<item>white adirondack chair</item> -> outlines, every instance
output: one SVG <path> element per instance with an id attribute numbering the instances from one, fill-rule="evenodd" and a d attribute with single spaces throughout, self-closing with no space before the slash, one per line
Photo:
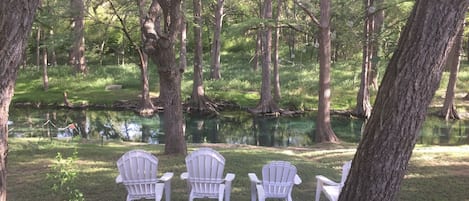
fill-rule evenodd
<path id="1" fill-rule="evenodd" d="M 343 165 L 342 170 L 341 181 L 338 183 L 331 180 L 325 177 L 326 176 L 318 175 L 316 176 L 317 182 L 315 201 L 319 201 L 321 192 L 323 192 L 326 197 L 331 201 L 337 201 L 340 194 L 342 188 L 347 178 L 348 174 L 350 170 L 352 161 L 348 161 Z"/>
<path id="2" fill-rule="evenodd" d="M 188 155 L 185 160 L 188 171 L 181 174 L 181 179 L 186 180 L 190 191 L 189 197 L 189 201 L 192 201 L 196 198 L 205 198 L 218 199 L 219 201 L 223 201 L 223 197 L 226 201 L 230 201 L 231 185 L 236 175 L 232 173 L 227 173 L 225 178 L 223 178 L 225 160 L 223 156 L 216 151 L 210 148 L 201 148 Z"/>
<path id="3" fill-rule="evenodd" d="M 293 188 L 294 184 L 297 185 L 301 183 L 301 178 L 297 174 L 297 170 L 295 166 L 288 162 L 284 161 L 273 161 L 263 166 L 262 171 L 262 180 L 259 180 L 255 173 L 248 173 L 248 176 L 251 182 L 251 201 L 255 201 L 258 196 L 259 201 L 263 201 L 267 198 L 281 198 L 287 201 L 292 201 L 291 193 Z"/>
<path id="4" fill-rule="evenodd" d="M 117 165 L 119 172 L 119 174 L 116 179 L 116 183 L 123 183 L 126 188 L 128 194 L 126 200 L 128 201 L 142 199 L 153 199 L 157 201 L 161 200 L 164 191 L 166 201 L 170 201 L 171 187 L 171 180 L 173 176 L 172 172 L 164 173 L 161 178 L 157 178 L 158 172 L 157 170 L 158 166 L 158 159 L 153 155 L 143 150 L 132 150 L 127 152 L 117 161 Z"/>

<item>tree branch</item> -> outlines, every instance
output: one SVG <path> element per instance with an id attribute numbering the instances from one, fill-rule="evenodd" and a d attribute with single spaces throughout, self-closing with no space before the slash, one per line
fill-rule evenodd
<path id="1" fill-rule="evenodd" d="M 308 10 L 304 4 L 303 6 L 303 3 L 296 0 L 294 0 L 294 3 L 297 5 L 310 17 L 314 24 L 318 25 L 318 26 L 320 25 L 319 21 L 310 10 Z"/>

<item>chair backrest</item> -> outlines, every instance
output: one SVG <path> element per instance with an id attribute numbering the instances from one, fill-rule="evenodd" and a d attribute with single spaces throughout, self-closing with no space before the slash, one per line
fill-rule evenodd
<path id="1" fill-rule="evenodd" d="M 129 195 L 136 195 L 155 194 L 155 186 L 158 180 L 157 178 L 158 160 L 155 156 L 143 150 L 132 150 L 127 152 L 117 161 L 117 165 L 118 169 Z"/>
<path id="2" fill-rule="evenodd" d="M 189 175 L 188 181 L 190 184 L 193 192 L 199 194 L 206 194 L 207 196 L 214 195 L 218 195 L 220 186 L 223 182 L 223 175 L 224 171 L 225 161 L 224 157 L 216 151 L 210 148 L 200 148 L 187 156 L 185 160 L 186 162 L 187 171 Z"/>
<path id="3" fill-rule="evenodd" d="M 347 161 L 342 167 L 342 174 L 340 183 L 340 187 L 343 187 L 349 173 L 351 167 L 352 161 Z"/>
<path id="4" fill-rule="evenodd" d="M 294 183 L 294 179 L 297 172 L 297 168 L 289 162 L 283 161 L 273 161 L 263 166 L 262 171 L 262 184 L 267 197 L 276 198 L 285 198 L 291 191 L 293 187 Z"/>

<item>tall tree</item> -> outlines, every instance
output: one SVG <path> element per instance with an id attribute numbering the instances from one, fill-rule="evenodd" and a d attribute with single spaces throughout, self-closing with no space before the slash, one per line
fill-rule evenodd
<path id="1" fill-rule="evenodd" d="M 274 95 L 274 99 L 277 104 L 280 102 L 281 96 L 280 78 L 279 69 L 279 49 L 280 29 L 280 24 L 279 19 L 280 21 L 280 15 L 282 8 L 282 0 L 277 0 L 277 4 L 275 18 L 275 24 L 273 42 L 273 80 L 273 85 L 274 89 L 273 91 Z"/>
<path id="2" fill-rule="evenodd" d="M 265 26 L 263 28 L 263 34 L 261 39 L 262 49 L 262 74 L 261 93 L 261 97 L 259 102 L 256 108 L 250 109 L 250 112 L 257 114 L 258 113 L 264 114 L 267 113 L 277 113 L 281 111 L 278 106 L 275 102 L 272 95 L 271 84 L 271 69 L 270 71 L 271 66 L 272 38 L 272 26 L 265 22 Z M 272 0 L 264 0 L 263 9 L 263 19 L 267 21 L 272 19 Z"/>
<path id="3" fill-rule="evenodd" d="M 256 44 L 252 61 L 252 69 L 257 72 L 259 64 L 262 50 L 261 37 L 262 39 L 262 33 L 261 29 L 257 29 L 256 32 L 255 37 L 255 44 Z M 262 1 L 260 0 L 258 1 L 256 1 L 258 5 L 259 11 L 255 13 L 258 13 L 260 19 L 264 15 L 263 12 Z"/>
<path id="4" fill-rule="evenodd" d="M 176 61 L 175 52 L 175 45 L 180 27 L 180 19 L 181 0 L 153 0 L 143 27 L 142 28 L 145 34 L 146 38 L 144 46 L 146 51 L 151 59 L 157 65 L 160 83 L 160 98 L 163 104 L 164 112 L 165 154 L 187 154 L 187 148 L 183 131 L 183 119 L 181 93 L 181 77 L 185 69 L 181 69 Z M 162 25 L 156 23 L 160 16 Z"/>
<path id="5" fill-rule="evenodd" d="M 223 22 L 224 10 L 224 0 L 217 0 L 217 3 L 215 13 L 214 35 L 213 37 L 211 53 L 211 79 L 213 79 L 217 80 L 221 78 L 220 68 L 221 68 L 220 58 L 221 44 L 221 31 Z"/>
<path id="6" fill-rule="evenodd" d="M 126 17 L 121 17 L 118 11 L 113 2 L 109 0 L 109 3 L 114 14 L 117 18 L 121 24 L 122 28 L 121 28 L 130 44 L 130 45 L 138 54 L 140 71 L 141 87 L 142 87 L 141 94 L 141 98 L 140 105 L 137 111 L 140 115 L 147 116 L 153 114 L 155 108 L 151 100 L 149 86 L 148 63 L 148 55 L 144 52 L 143 47 L 137 44 L 132 38 L 130 34 L 130 30 L 127 27 L 127 23 L 125 20 Z M 143 26 L 145 18 L 145 13 L 144 8 L 146 5 L 146 0 L 139 0 L 137 1 L 139 12 L 139 22 L 140 26 Z M 142 44 L 145 39 L 145 35 L 142 31 L 140 35 L 141 36 Z"/>
<path id="7" fill-rule="evenodd" d="M 376 90 L 378 89 L 378 77 L 380 58 L 379 52 L 381 44 L 380 36 L 381 36 L 383 29 L 385 14 L 385 10 L 383 5 L 385 0 L 372 0 L 372 9 L 368 9 L 371 11 L 374 11 L 372 15 L 373 17 L 373 33 L 371 37 L 372 54 L 371 61 L 371 69 L 368 76 L 369 80 L 369 84 Z"/>
<path id="8" fill-rule="evenodd" d="M 193 87 L 190 102 L 189 100 L 190 110 L 194 110 L 198 112 L 205 113 L 217 113 L 215 104 L 213 104 L 205 94 L 203 82 L 203 46 L 202 29 L 203 25 L 202 10 L 202 0 L 193 0 L 194 29 L 194 39 L 195 43 L 194 52 L 194 66 L 193 83 Z"/>
<path id="9" fill-rule="evenodd" d="M 339 140 L 332 129 L 330 114 L 330 101 L 331 91 L 330 87 L 331 51 L 330 21 L 331 17 L 331 0 L 320 0 L 320 19 L 318 20 L 312 12 L 301 2 L 295 0 L 295 4 L 299 6 L 311 19 L 319 28 L 319 61 L 320 65 L 319 80 L 319 92 L 318 113 L 316 123 L 315 138 L 316 142 L 337 142 Z"/>
<path id="10" fill-rule="evenodd" d="M 143 49 L 143 46 L 138 46 L 140 47 L 136 47 L 139 54 L 140 60 L 141 83 L 142 87 L 141 96 L 141 101 L 140 108 L 139 110 L 140 114 L 151 114 L 153 113 L 155 108 L 151 99 L 150 94 L 148 66 L 148 56 Z M 146 0 L 138 0 L 139 16 L 140 27 L 144 26 L 145 19 L 146 13 L 145 15 Z M 142 30 L 141 35 L 141 37 L 142 45 L 146 39 L 145 36 L 144 32 Z"/>
<path id="11" fill-rule="evenodd" d="M 84 74 L 88 73 L 87 72 L 86 62 L 85 55 L 85 46 L 84 29 L 85 17 L 84 19 L 85 11 L 85 7 L 84 0 L 71 0 L 71 8 L 73 23 L 72 21 L 73 35 L 73 44 L 71 52 L 72 65 L 74 66 L 76 72 Z"/>
<path id="12" fill-rule="evenodd" d="M 446 91 L 445 99 L 442 107 L 439 113 L 439 115 L 447 120 L 452 119 L 460 119 L 459 115 L 456 109 L 454 102 L 457 78 L 460 65 L 460 54 L 462 51 L 462 47 L 464 30 L 464 24 L 461 25 L 463 26 L 460 30 L 454 42 L 451 46 L 451 50 L 447 59 L 446 64 L 447 70 L 448 68 L 450 72 L 449 79 Z"/>
<path id="13" fill-rule="evenodd" d="M 364 33 L 363 47 L 362 60 L 362 69 L 361 73 L 360 86 L 359 90 L 357 94 L 357 100 L 355 109 L 353 113 L 357 116 L 367 119 L 371 114 L 370 91 L 369 93 L 370 85 L 370 73 L 372 69 L 372 60 L 374 51 L 373 50 L 372 35 L 374 32 L 374 0 L 364 0 L 365 16 L 363 33 Z"/>
<path id="14" fill-rule="evenodd" d="M 389 63 L 383 78 L 372 113 L 365 127 L 362 140 L 357 149 L 348 178 L 340 195 L 339 201 L 356 201 L 360 200 L 375 201 L 390 201 L 396 199 L 421 127 L 427 114 L 427 109 L 435 93 L 439 86 L 445 61 L 449 53 L 450 45 L 455 39 L 464 20 L 464 16 L 469 4 L 469 0 L 450 0 L 446 1 L 434 0 L 417 0 L 399 40 L 398 46 Z"/>
<path id="15" fill-rule="evenodd" d="M 14 88 L 17 76 L 17 72 L 22 61 L 24 51 L 27 46 L 28 38 L 31 30 L 32 24 L 36 9 L 39 4 L 39 0 L 4 0 L 0 2 L 0 86 L 0 201 L 6 201 L 7 197 L 7 173 L 8 139 L 8 116 L 11 99 L 14 93 Z"/>
<path id="16" fill-rule="evenodd" d="M 49 87 L 48 70 L 48 51 L 46 47 L 43 47 L 42 50 L 42 66 L 43 72 L 42 76 L 43 80 L 43 87 L 44 91 L 48 91 Z"/>
<path id="17" fill-rule="evenodd" d="M 180 17 L 181 22 L 180 29 L 181 27 L 180 34 L 180 43 L 179 62 L 180 68 L 186 69 L 187 67 L 187 24 L 185 15 L 181 15 L 181 19 Z M 182 1 L 181 4 L 181 8 L 183 13 L 185 13 L 186 7 L 186 5 L 184 1 Z"/>
<path id="18" fill-rule="evenodd" d="M 334 142 L 338 141 L 338 139 L 331 127 L 330 114 L 330 101 L 331 91 L 330 84 L 331 80 L 330 76 L 331 62 L 331 47 L 330 24 L 331 14 L 330 10 L 331 6 L 331 0 L 320 0 L 320 9 L 319 32 L 320 32 L 319 53 L 320 70 L 319 77 L 319 93 L 318 112 L 316 128 L 315 133 L 315 137 L 317 142 Z"/>

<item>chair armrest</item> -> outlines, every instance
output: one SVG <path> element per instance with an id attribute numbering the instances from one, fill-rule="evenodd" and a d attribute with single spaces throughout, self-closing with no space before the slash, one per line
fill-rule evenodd
<path id="1" fill-rule="evenodd" d="M 188 172 L 183 172 L 180 176 L 181 179 L 183 180 L 187 180 L 189 176 Z"/>
<path id="2" fill-rule="evenodd" d="M 324 183 L 328 185 L 339 186 L 340 184 L 329 179 L 324 176 L 320 175 L 317 175 L 316 178 L 319 181 L 317 182 L 321 182 Z"/>
<path id="3" fill-rule="evenodd" d="M 224 180 L 227 181 L 231 182 L 232 181 L 234 180 L 235 176 L 235 174 L 231 173 L 227 173 L 227 174 Z"/>
<path id="4" fill-rule="evenodd" d="M 256 185 L 257 195 L 259 199 L 259 201 L 264 201 L 266 199 L 265 192 L 264 188 L 263 188 L 262 184 L 258 184 Z"/>
<path id="5" fill-rule="evenodd" d="M 116 177 L 115 182 L 118 183 L 122 183 L 123 181 L 123 180 L 120 174 Z"/>
<path id="6" fill-rule="evenodd" d="M 261 183 L 261 181 L 260 181 L 255 173 L 248 173 L 248 176 L 251 182 L 254 183 Z"/>
<path id="7" fill-rule="evenodd" d="M 164 173 L 160 179 L 160 180 L 165 182 L 171 180 L 174 174 L 173 172 L 168 172 Z"/>
<path id="8" fill-rule="evenodd" d="M 300 179 L 299 175 L 296 174 L 294 178 L 294 184 L 297 185 L 301 184 L 302 182 L 301 177 Z"/>

